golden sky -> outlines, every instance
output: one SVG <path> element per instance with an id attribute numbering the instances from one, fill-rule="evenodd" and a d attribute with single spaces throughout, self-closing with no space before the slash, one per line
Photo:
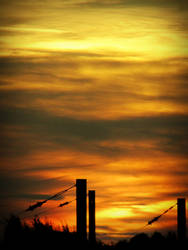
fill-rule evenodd
<path id="1" fill-rule="evenodd" d="M 24 209 L 33 202 L 38 201 L 73 184 L 76 178 L 88 178 L 88 189 L 96 189 L 97 233 L 99 239 L 128 237 L 134 232 L 146 224 L 148 220 L 164 211 L 176 202 L 177 197 L 188 197 L 188 134 L 187 130 L 188 124 L 188 48 L 187 44 L 188 12 L 188 3 L 184 0 L 55 0 L 0 0 L 0 107 L 1 111 L 0 120 L 1 132 L 0 155 L 0 185 L 2 190 L 0 198 L 3 205 L 0 209 L 2 216 Z M 66 223 L 75 229 L 75 201 L 70 206 L 44 213 L 43 218 L 51 220 L 55 224 Z M 176 230 L 176 208 L 145 231 L 147 232 Z M 65 199 L 70 200 L 76 195 L 72 190 Z M 48 207 L 56 207 L 59 201 L 50 201 Z"/>

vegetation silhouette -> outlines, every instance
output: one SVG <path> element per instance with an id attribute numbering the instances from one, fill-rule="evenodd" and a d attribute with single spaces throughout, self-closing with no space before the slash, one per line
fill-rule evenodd
<path id="1" fill-rule="evenodd" d="M 4 233 L 4 239 L 2 245 L 2 249 L 34 249 L 32 250 L 40 249 L 51 249 L 74 250 L 78 249 L 85 250 L 106 250 L 110 249 L 117 250 L 135 250 L 140 249 L 147 250 L 178 249 L 188 249 L 188 242 L 187 240 L 181 245 L 176 238 L 175 233 L 169 233 L 165 238 L 161 233 L 156 232 L 150 237 L 146 234 L 142 233 L 136 235 L 128 241 L 129 240 L 122 240 L 115 244 L 108 245 L 98 241 L 94 244 L 91 245 L 88 241 L 81 241 L 78 237 L 76 232 L 70 232 L 68 226 L 63 226 L 62 230 L 55 230 L 49 223 L 45 223 L 41 222 L 40 218 L 35 217 L 32 222 L 32 226 L 25 223 L 22 223 L 19 217 L 13 215 L 7 220 Z"/>

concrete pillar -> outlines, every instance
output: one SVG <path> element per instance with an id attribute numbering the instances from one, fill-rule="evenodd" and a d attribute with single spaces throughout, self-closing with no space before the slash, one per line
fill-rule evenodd
<path id="1" fill-rule="evenodd" d="M 77 228 L 77 232 L 79 239 L 84 241 L 87 240 L 87 180 L 85 179 L 77 179 L 76 182 L 76 212 Z"/>
<path id="2" fill-rule="evenodd" d="M 95 244 L 96 240 L 95 223 L 95 191 L 93 190 L 89 190 L 89 241 L 91 244 Z"/>
<path id="3" fill-rule="evenodd" d="M 178 238 L 180 241 L 184 241 L 186 238 L 186 202 L 185 198 L 178 198 L 177 201 L 177 234 Z"/>

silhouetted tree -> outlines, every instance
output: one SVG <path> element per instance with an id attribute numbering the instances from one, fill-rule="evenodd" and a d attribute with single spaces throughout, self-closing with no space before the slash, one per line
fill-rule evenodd
<path id="1" fill-rule="evenodd" d="M 141 246 L 143 247 L 142 249 L 150 249 L 150 239 L 147 234 L 143 233 L 139 234 L 138 234 L 131 239 L 129 244 L 129 248 L 132 249 L 141 249 Z"/>
<path id="2" fill-rule="evenodd" d="M 12 215 L 6 222 L 5 230 L 4 235 L 4 242 L 6 246 L 10 248 L 19 244 L 22 240 L 22 238 L 23 228 L 20 220 L 19 217 Z"/>
<path id="3" fill-rule="evenodd" d="M 126 240 L 122 240 L 120 241 L 115 244 L 115 249 L 120 250 L 124 250 L 128 248 L 128 242 Z"/>

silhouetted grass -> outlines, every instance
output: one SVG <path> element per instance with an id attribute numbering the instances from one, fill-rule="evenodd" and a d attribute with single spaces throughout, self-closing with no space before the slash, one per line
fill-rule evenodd
<path id="1" fill-rule="evenodd" d="M 34 218 L 31 226 L 25 223 L 21 223 L 20 217 L 12 216 L 7 220 L 5 228 L 3 244 L 3 249 L 42 249 L 40 250 L 46 249 L 77 250 L 75 249 L 86 250 L 106 250 L 110 249 L 119 250 L 133 250 L 142 249 L 151 250 L 155 249 L 159 250 L 166 249 L 175 249 L 179 250 L 184 249 L 188 246 L 187 241 L 185 241 L 183 246 L 176 240 L 176 234 L 170 233 L 165 237 L 159 233 L 155 233 L 150 237 L 144 233 L 136 235 L 131 239 L 129 241 L 125 240 L 119 241 L 118 243 L 111 245 L 107 245 L 101 242 L 98 242 L 94 245 L 90 245 L 88 241 L 82 242 L 78 237 L 76 232 L 70 232 L 68 226 L 63 226 L 62 231 L 53 229 L 52 225 L 48 223 L 42 223 L 39 218 Z"/>

